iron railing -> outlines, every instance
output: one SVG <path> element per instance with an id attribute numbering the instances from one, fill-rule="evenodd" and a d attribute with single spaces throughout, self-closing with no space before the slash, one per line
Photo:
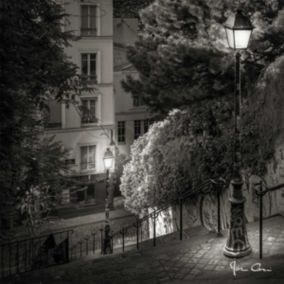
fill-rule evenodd
<path id="1" fill-rule="evenodd" d="M 0 244 L 0 274 L 2 278 L 31 270 L 67 262 L 93 254 L 102 255 L 108 253 L 119 252 L 124 252 L 127 247 L 135 248 L 139 250 L 147 243 L 155 247 L 159 241 L 164 241 L 168 235 L 175 232 L 179 232 L 179 239 L 182 240 L 184 232 L 183 227 L 183 205 L 186 200 L 196 194 L 214 194 L 220 201 L 220 194 L 225 184 L 223 181 L 207 180 L 197 187 L 185 191 L 175 200 L 171 206 L 166 206 L 155 210 L 142 218 L 136 218 L 135 222 L 121 228 L 115 232 L 111 232 L 107 240 L 105 233 L 105 227 L 94 226 L 90 233 L 84 237 L 77 240 L 74 236 L 70 238 L 74 231 L 73 229 L 60 232 L 52 233 L 38 237 L 15 241 L 8 243 Z M 178 222 L 170 228 L 165 228 L 166 232 L 158 238 L 157 231 L 157 218 L 162 214 L 168 214 L 168 209 L 173 205 L 178 205 L 180 210 Z M 221 226 L 220 221 L 220 202 L 217 202 L 218 221 L 217 232 L 219 235 Z M 106 251 L 106 243 L 111 250 Z"/>
<path id="2" fill-rule="evenodd" d="M 224 187 L 225 183 L 223 180 L 214 180 L 210 179 L 203 182 L 199 186 L 189 190 L 184 191 L 173 203 L 171 206 L 167 206 L 155 210 L 149 214 L 140 219 L 137 216 L 136 222 L 129 225 L 123 227 L 118 231 L 112 234 L 112 242 L 114 246 L 113 249 L 118 249 L 119 246 L 123 253 L 126 246 L 136 246 L 137 249 L 140 249 L 142 245 L 142 242 L 152 239 L 153 244 L 154 248 L 157 244 L 157 219 L 163 212 L 167 213 L 169 208 L 173 205 L 178 205 L 180 213 L 179 214 L 179 222 L 168 231 L 165 235 L 175 232 L 179 232 L 179 239 L 182 240 L 183 238 L 183 205 L 186 200 L 196 194 L 212 194 L 216 195 L 217 201 L 217 233 L 219 236 L 221 229 L 220 206 L 220 196 L 221 192 Z M 152 227 L 152 232 L 150 232 L 150 227 Z M 158 238 L 161 240 L 164 238 L 161 236 L 163 238 Z"/>
<path id="3" fill-rule="evenodd" d="M 73 231 L 73 229 L 59 232 L 26 239 L 18 240 L 11 242 L 0 244 L 0 273 L 1 279 L 12 275 L 21 273 L 48 266 L 65 263 L 69 261 L 69 238 Z"/>
<path id="4" fill-rule="evenodd" d="M 267 187 L 265 183 L 264 182 L 265 188 L 264 190 L 263 187 L 263 181 L 254 184 L 255 186 L 259 186 L 259 189 L 255 188 L 255 192 L 259 199 L 259 258 L 262 259 L 263 257 L 263 197 L 264 197 L 266 193 L 275 191 L 284 188 L 284 183 L 282 184 L 277 185 L 273 187 Z"/>
<path id="5" fill-rule="evenodd" d="M 199 186 L 189 190 L 185 190 L 173 203 L 171 206 L 168 205 L 155 210 L 142 218 L 136 217 L 134 224 L 133 222 L 126 226 L 122 226 L 118 231 L 112 232 L 106 237 L 105 227 L 95 228 L 90 234 L 71 244 L 70 249 L 70 259 L 78 259 L 87 256 L 91 253 L 101 255 L 114 252 L 124 252 L 127 247 L 134 247 L 138 250 L 142 248 L 142 244 L 151 241 L 154 248 L 157 244 L 157 240 L 162 241 L 170 234 L 179 231 L 179 239 L 182 240 L 184 232 L 183 227 L 183 205 L 186 200 L 196 194 L 214 194 L 217 199 L 217 232 L 219 236 L 221 230 L 220 211 L 220 194 L 225 184 L 223 180 L 213 180 L 211 179 L 199 184 Z M 167 214 L 168 210 L 172 205 L 178 205 L 180 211 L 178 223 L 173 225 L 167 232 L 158 238 L 157 231 L 157 218 L 163 213 Z"/>

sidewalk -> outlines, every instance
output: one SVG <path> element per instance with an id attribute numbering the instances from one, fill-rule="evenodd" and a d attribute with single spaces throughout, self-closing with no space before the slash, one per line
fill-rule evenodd
<path id="1" fill-rule="evenodd" d="M 234 277 L 230 265 L 235 260 L 224 257 L 222 251 L 226 241 L 226 237 L 217 237 L 215 233 L 209 233 L 202 227 L 194 228 L 187 232 L 187 237 L 181 242 L 176 234 L 174 239 L 165 238 L 157 242 L 157 247 L 153 248 L 150 241 L 139 251 L 134 250 L 121 255 L 111 255 L 96 259 L 79 260 L 65 265 L 52 267 L 24 274 L 2 283 L 36 284 L 134 284 L 172 283 L 176 284 L 191 283 L 254 283 L 284 283 L 284 217 L 277 216 L 264 221 L 263 261 L 258 259 L 258 223 L 253 223 L 248 225 L 249 240 L 253 250 L 252 255 L 236 260 L 237 266 L 249 271 L 236 271 L 236 277 Z M 272 270 L 271 272 L 263 272 L 264 268 Z M 256 273 L 252 270 L 261 270 Z"/>

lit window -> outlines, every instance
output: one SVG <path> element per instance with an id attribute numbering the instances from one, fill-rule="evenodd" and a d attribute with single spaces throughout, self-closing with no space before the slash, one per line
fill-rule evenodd
<path id="1" fill-rule="evenodd" d="M 135 120 L 134 123 L 134 139 L 137 139 L 141 134 L 141 122 L 143 121 L 139 120 Z"/>
<path id="2" fill-rule="evenodd" d="M 92 36 L 97 35 L 97 6 L 95 5 L 81 5 L 81 35 L 84 36 Z"/>
<path id="3" fill-rule="evenodd" d="M 81 123 L 84 124 L 91 123 L 95 123 L 98 121 L 96 115 L 96 109 L 97 99 L 95 98 L 91 98 L 86 99 L 82 99 L 81 112 Z"/>
<path id="4" fill-rule="evenodd" d="M 82 53 L 81 56 L 81 74 L 83 78 L 84 79 L 89 80 L 93 82 L 97 82 L 97 53 Z"/>
<path id="5" fill-rule="evenodd" d="M 117 130 L 117 134 L 119 144 L 120 143 L 125 143 L 125 121 L 118 121 Z"/>
<path id="6" fill-rule="evenodd" d="M 94 169 L 95 167 L 96 148 L 96 147 L 97 146 L 93 145 L 91 146 L 84 146 L 80 148 L 81 152 L 81 170 L 87 170 Z"/>

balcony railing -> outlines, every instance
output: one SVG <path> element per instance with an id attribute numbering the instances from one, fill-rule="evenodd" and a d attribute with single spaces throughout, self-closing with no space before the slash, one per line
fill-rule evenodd
<path id="1" fill-rule="evenodd" d="M 94 170 L 96 167 L 95 163 L 81 163 L 80 166 L 81 171 L 92 170 Z"/>
<path id="2" fill-rule="evenodd" d="M 81 75 L 82 81 L 86 84 L 96 84 L 98 83 L 97 78 L 97 76 L 95 75 L 89 75 L 83 74 Z"/>
<path id="3" fill-rule="evenodd" d="M 96 116 L 96 115 L 88 113 L 84 113 L 82 114 L 81 123 L 84 124 L 97 123 L 98 121 L 97 117 Z"/>
<path id="4" fill-rule="evenodd" d="M 97 28 L 81 28 L 81 36 L 97 36 Z"/>

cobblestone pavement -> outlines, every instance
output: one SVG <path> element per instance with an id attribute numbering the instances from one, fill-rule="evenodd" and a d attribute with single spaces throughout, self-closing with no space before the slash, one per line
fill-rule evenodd
<path id="1" fill-rule="evenodd" d="M 20 275 L 6 281 L 5 283 L 54 284 L 110 284 L 131 283 L 136 284 L 173 283 L 177 284 L 186 283 L 229 283 L 284 283 L 284 217 L 277 216 L 264 221 L 263 261 L 258 259 L 258 223 L 248 224 L 248 233 L 253 252 L 250 256 L 236 260 L 223 257 L 223 250 L 226 240 L 225 236 L 217 237 L 215 233 L 209 233 L 201 227 L 189 230 L 183 242 L 177 239 L 165 239 L 157 243 L 157 247 L 151 247 L 152 243 L 145 244 L 141 251 L 130 251 L 124 254 L 106 256 L 102 258 L 81 260 L 67 264 Z M 229 265 L 235 261 L 238 266 L 249 271 L 237 271 L 235 278 Z M 259 265 L 251 266 L 256 263 L 261 263 L 261 268 L 272 269 L 272 272 L 253 272 Z"/>

